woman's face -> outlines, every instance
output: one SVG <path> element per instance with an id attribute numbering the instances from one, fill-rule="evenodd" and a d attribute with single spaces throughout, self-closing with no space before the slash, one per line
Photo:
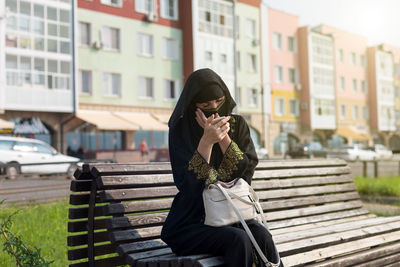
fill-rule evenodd
<path id="1" fill-rule="evenodd" d="M 206 102 L 200 103 L 196 103 L 196 107 L 200 108 L 202 110 L 211 110 L 216 108 L 224 101 L 225 97 L 226 96 L 223 96 L 217 99 L 213 100 L 211 100 Z"/>

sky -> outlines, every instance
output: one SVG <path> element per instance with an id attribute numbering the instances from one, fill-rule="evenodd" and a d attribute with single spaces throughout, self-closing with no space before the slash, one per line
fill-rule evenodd
<path id="1" fill-rule="evenodd" d="M 368 41 L 368 45 L 376 45 L 384 43 L 400 47 L 400 0 L 263 0 L 269 7 L 299 16 L 299 20 L 300 26 L 308 25 L 313 26 L 324 24 L 366 37 Z"/>

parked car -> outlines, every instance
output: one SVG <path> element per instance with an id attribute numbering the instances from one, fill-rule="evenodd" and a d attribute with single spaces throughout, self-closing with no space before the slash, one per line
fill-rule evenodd
<path id="1" fill-rule="evenodd" d="M 53 147 L 42 141 L 33 139 L 14 137 L 0 136 L 0 163 L 6 164 L 9 163 L 15 163 L 15 165 L 5 167 L 5 172 L 9 178 L 13 179 L 20 173 L 65 173 L 71 176 L 75 170 L 80 159 L 75 157 L 67 156 L 57 152 Z M 69 162 L 71 163 L 55 164 L 47 164 L 23 166 L 19 166 L 18 164 L 38 163 L 54 163 L 56 162 Z"/>
<path id="2" fill-rule="evenodd" d="M 368 149 L 377 153 L 378 157 L 378 159 L 390 159 L 394 156 L 393 155 L 392 151 L 387 148 L 383 145 L 379 144 L 377 144 L 372 147 L 369 147 Z"/>
<path id="3" fill-rule="evenodd" d="M 319 157 L 323 157 L 325 158 L 327 154 L 327 150 L 318 142 L 312 142 L 308 143 L 300 144 L 289 150 L 287 153 L 291 158 L 298 158 L 305 157 L 310 158 Z"/>
<path id="4" fill-rule="evenodd" d="M 370 150 L 364 149 L 361 146 L 355 145 L 351 146 L 343 146 L 328 153 L 328 157 L 331 158 L 340 158 L 349 161 L 355 161 L 362 160 L 366 161 L 371 160 L 375 160 L 379 159 L 379 155 L 375 152 Z"/>

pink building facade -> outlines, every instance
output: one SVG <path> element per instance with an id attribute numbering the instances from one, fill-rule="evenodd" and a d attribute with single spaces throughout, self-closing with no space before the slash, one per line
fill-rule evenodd
<path id="1" fill-rule="evenodd" d="M 369 124 L 369 107 L 368 100 L 369 100 L 367 72 L 367 38 L 362 36 L 324 25 L 320 25 L 316 29 L 322 33 L 331 35 L 334 41 L 335 73 L 336 107 L 337 128 L 331 139 L 332 146 L 337 146 L 345 143 L 349 144 L 362 143 L 366 145 L 372 142 Z"/>

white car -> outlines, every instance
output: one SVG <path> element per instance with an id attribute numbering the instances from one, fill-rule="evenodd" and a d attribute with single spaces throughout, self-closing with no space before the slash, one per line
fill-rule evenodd
<path id="1" fill-rule="evenodd" d="M 381 144 L 377 144 L 372 147 L 368 148 L 371 150 L 377 153 L 379 157 L 379 159 L 390 159 L 394 156 L 393 155 L 392 151 L 385 147 L 385 146 Z"/>
<path id="2" fill-rule="evenodd" d="M 15 165 L 9 165 L 4 168 L 8 178 L 13 179 L 20 173 L 65 173 L 71 176 L 75 170 L 80 159 L 58 153 L 55 149 L 44 142 L 39 140 L 33 139 L 14 137 L 0 136 L 0 163 L 5 164 L 15 163 Z M 22 166 L 17 165 L 19 164 L 44 163 L 55 163 L 58 162 L 67 162 L 60 164 L 45 164 Z"/>
<path id="3" fill-rule="evenodd" d="M 370 150 L 363 149 L 359 146 L 355 145 L 356 146 L 343 146 L 328 153 L 328 157 L 331 158 L 340 158 L 349 161 L 359 161 L 357 160 L 366 161 L 370 161 L 379 159 L 379 155 L 375 152 Z"/>

